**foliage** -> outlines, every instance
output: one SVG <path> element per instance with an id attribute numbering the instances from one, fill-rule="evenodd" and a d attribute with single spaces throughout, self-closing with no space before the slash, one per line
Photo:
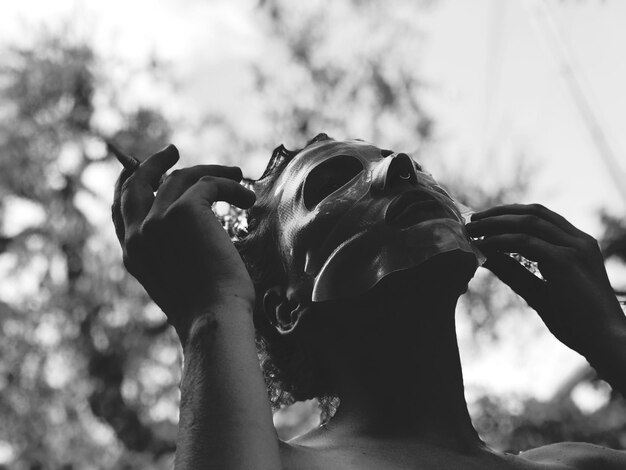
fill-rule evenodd
<path id="1" fill-rule="evenodd" d="M 322 130 L 332 136 L 359 138 L 390 148 L 401 148 L 415 152 L 433 136 L 433 121 L 423 103 L 423 97 L 428 87 L 421 81 L 419 60 L 423 45 L 423 34 L 419 26 L 426 2 L 405 3 L 396 1 L 388 2 L 376 1 L 327 3 L 311 2 L 304 10 L 290 1 L 268 0 L 261 3 L 268 33 L 274 39 L 276 48 L 289 59 L 283 67 L 275 67 L 274 61 L 262 61 L 254 65 L 258 88 L 268 100 L 268 119 L 275 124 L 275 135 L 283 136 L 294 142 L 304 142 Z M 343 52 L 339 60 L 336 53 L 339 46 Z"/>
<path id="2" fill-rule="evenodd" d="M 576 403 L 568 395 L 558 400 L 551 400 L 543 402 L 532 399 L 522 400 L 514 410 L 510 410 L 510 404 L 504 400 L 487 396 L 482 397 L 475 405 L 480 411 L 476 416 L 474 423 L 482 438 L 494 448 L 502 451 L 517 452 L 559 442 L 588 442 L 613 448 L 624 448 L 626 441 L 626 403 L 623 398 L 613 395 L 602 407 L 590 413 L 584 413 Z"/>
<path id="3" fill-rule="evenodd" d="M 601 245 L 606 258 L 614 256 L 624 262 L 626 262 L 626 220 L 603 212 L 600 216 L 604 226 L 604 234 L 601 241 Z"/>
<path id="4" fill-rule="evenodd" d="M 90 45 L 55 35 L 45 35 L 29 47 L 6 50 L 9 61 L 2 71 L 3 117 L 0 127 L 0 182 L 2 223 L 3 298 L 1 324 L 2 381 L 0 439 L 13 449 L 12 467 L 115 466 L 122 469 L 129 458 L 134 469 L 145 453 L 149 461 L 172 452 L 175 412 L 160 417 L 154 411 L 162 401 L 174 402 L 177 394 L 175 365 L 178 355 L 173 339 L 140 287 L 122 270 L 110 223 L 103 227 L 101 214 L 107 215 L 107 202 L 91 182 L 94 174 L 115 175 L 118 166 L 106 155 L 101 138 L 105 137 L 141 143 L 142 153 L 162 147 L 169 138 L 169 126 L 156 110 L 138 109 L 126 113 L 116 109 L 122 131 L 105 136 L 94 124 L 99 81 L 107 79 L 97 70 L 100 65 Z M 154 387 L 158 371 L 161 377 L 161 386 Z"/>
<path id="5" fill-rule="evenodd" d="M 146 106 L 128 109 L 120 104 L 115 81 L 104 72 L 107 65 L 87 42 L 72 40 L 61 34 L 45 34 L 32 44 L 8 49 L 0 73 L 0 266 L 3 279 L 0 289 L 0 411 L 0 450 L 11 447 L 10 468 L 166 468 L 171 462 L 176 429 L 180 356 L 176 342 L 161 313 L 124 269 L 107 210 L 118 165 L 107 154 L 103 141 L 109 138 L 135 157 L 147 156 L 168 143 L 173 128 L 160 110 Z M 230 143 L 228 148 L 214 148 L 221 155 L 259 155 L 259 149 L 271 149 L 282 140 L 294 148 L 321 130 L 337 137 L 359 137 L 390 148 L 407 150 L 436 168 L 432 150 L 436 144 L 438 128 L 423 102 L 429 88 L 421 79 L 419 59 L 423 42 L 419 16 L 431 2 L 385 2 L 378 0 L 327 3 L 309 2 L 304 13 L 285 0 L 261 1 L 256 11 L 272 42 L 273 56 L 256 58 L 249 65 L 256 83 L 249 99 L 262 110 L 264 133 L 249 134 L 226 116 L 209 111 L 201 124 Z M 476 404 L 478 423 L 488 440 L 504 449 L 522 448 L 538 435 L 544 440 L 563 438 L 564 428 L 547 434 L 542 419 L 543 405 L 528 401 L 517 414 L 496 400 L 485 398 Z M 510 294 L 488 275 L 471 289 L 466 301 L 476 331 L 491 335 L 498 317 L 494 313 L 517 308 Z M 451 168 L 443 178 L 457 198 L 477 209 L 520 197 L 527 185 L 527 173 L 520 171 L 494 191 L 487 191 Z M 283 409 L 276 418 L 283 438 L 311 423 L 316 404 L 307 402 L 291 413 Z M 552 404 L 571 429 L 584 429 L 584 418 L 565 400 L 563 406 Z M 336 48 L 345 44 L 345 56 L 337 61 Z M 102 125 L 107 115 L 114 124 Z"/>

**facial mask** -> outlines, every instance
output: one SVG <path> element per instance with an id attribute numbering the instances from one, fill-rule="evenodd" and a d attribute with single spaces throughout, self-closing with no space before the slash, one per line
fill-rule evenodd
<path id="1" fill-rule="evenodd" d="M 406 154 L 395 154 L 384 156 L 380 149 L 360 141 L 338 142 L 332 141 L 318 143 L 306 149 L 287 165 L 275 185 L 275 195 L 278 199 L 278 243 L 290 278 L 301 276 L 312 280 L 312 300 L 318 302 L 352 297 L 364 293 L 391 273 L 416 267 L 437 255 L 457 250 L 471 256 L 478 266 L 486 260 L 472 243 L 464 228 L 468 208 L 457 204 L 429 174 L 422 171 Z"/>

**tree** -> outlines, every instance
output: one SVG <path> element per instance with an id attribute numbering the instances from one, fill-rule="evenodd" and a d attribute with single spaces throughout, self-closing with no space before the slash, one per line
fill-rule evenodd
<path id="1" fill-rule="evenodd" d="M 2 421 L 0 425 L 0 445 L 12 448 L 11 466 L 17 468 L 63 467 L 68 468 L 155 468 L 167 466 L 175 445 L 180 357 L 175 338 L 156 307 L 124 269 L 107 208 L 119 166 L 106 151 L 107 140 L 141 159 L 167 144 L 174 129 L 158 108 L 146 106 L 128 108 L 118 94 L 122 86 L 107 75 L 108 65 L 87 42 L 64 35 L 45 33 L 32 43 L 4 51 L 7 60 L 0 70 L 0 199 L 0 336 L 0 377 Z M 419 58 L 423 41 L 419 16 L 432 3 L 372 0 L 328 3 L 309 2 L 304 12 L 285 0 L 260 1 L 256 13 L 265 30 L 271 55 L 251 59 L 248 65 L 255 85 L 243 100 L 259 111 L 259 132 L 249 134 L 231 117 L 209 110 L 200 125 L 183 121 L 180 126 L 211 132 L 229 145 L 211 147 L 212 159 L 244 165 L 257 156 L 266 162 L 271 150 L 282 141 L 294 149 L 321 130 L 339 138 L 359 137 L 386 147 L 409 151 L 434 171 L 446 165 L 437 159 L 437 126 L 424 101 L 431 90 L 421 78 Z M 533 413 L 532 427 L 498 400 L 485 398 L 477 404 L 478 425 L 489 439 L 507 449 L 524 444 L 510 437 L 513 429 L 529 429 L 525 436 L 542 434 L 541 413 Z M 498 318 L 519 308 L 512 295 L 488 275 L 472 287 L 467 302 L 475 330 L 491 336 Z M 446 182 L 455 197 L 477 209 L 520 197 L 527 186 L 528 173 L 522 171 L 494 191 L 486 191 L 464 177 L 462 169 L 445 168 Z M 285 438 L 314 423 L 314 402 L 279 414 L 279 432 Z M 494 423 L 515 423 L 504 437 L 491 433 Z M 524 410 L 541 410 L 541 404 L 527 403 Z M 139 72 L 152 76 L 157 72 L 149 66 Z M 336 57 L 340 44 L 345 52 L 345 57 Z M 198 143 L 199 154 L 207 148 Z M 281 421 L 288 414 L 292 423 Z M 132 81 L 136 69 L 127 74 Z"/>
<path id="2" fill-rule="evenodd" d="M 114 96 L 98 96 L 107 77 L 101 71 L 102 64 L 88 42 L 73 40 L 62 34 L 46 33 L 28 46 L 14 47 L 4 53 L 10 58 L 1 71 L 3 107 L 0 128 L 0 215 L 5 229 L 0 235 L 4 275 L 4 293 L 14 291 L 13 298 L 2 303 L 1 329 L 2 381 L 0 439 L 13 450 L 12 465 L 28 468 L 50 467 L 124 466 L 128 460 L 135 469 L 145 453 L 149 461 L 172 452 L 175 424 L 172 419 L 154 418 L 149 411 L 165 397 L 173 402 L 176 398 L 176 347 L 162 319 L 155 320 L 147 296 L 123 269 L 109 222 L 103 232 L 101 214 L 108 214 L 106 200 L 93 186 L 94 176 L 105 174 L 111 182 L 118 168 L 107 153 L 102 139 L 118 140 L 143 156 L 162 147 L 169 141 L 170 125 L 155 109 L 111 110 L 120 121 L 119 131 L 106 135 L 98 127 L 96 97 L 114 102 Z M 167 386 L 151 390 L 145 384 L 147 367 L 168 372 Z M 14 219 L 23 227 L 15 231 Z"/>
<path id="3" fill-rule="evenodd" d="M 437 158 L 438 128 L 424 103 L 426 95 L 433 92 L 422 79 L 419 59 L 423 44 L 420 15 L 435 2 L 384 2 L 376 0 L 328 3 L 308 2 L 304 15 L 301 8 L 282 0 L 264 0 L 258 3 L 269 34 L 276 43 L 276 55 L 286 56 L 288 61 L 280 65 L 269 59 L 254 65 L 258 90 L 269 104 L 266 121 L 275 124 L 268 134 L 301 143 L 320 131 L 339 136 L 359 137 L 393 149 L 407 149 L 437 175 L 456 199 L 476 210 L 521 200 L 528 190 L 535 170 L 529 166 L 523 154 L 519 154 L 518 167 L 500 187 L 487 189 L 465 176 L 465 167 L 451 167 Z M 471 406 L 478 430 L 487 441 L 502 450 L 525 449 L 529 447 L 576 437 L 594 442 L 614 443 L 622 435 L 621 426 L 609 427 L 603 424 L 608 409 L 621 409 L 613 400 L 591 417 L 585 416 L 566 393 L 566 398 L 543 403 L 521 397 L 521 406 L 511 408 L 505 399 L 485 395 Z M 498 324 L 504 317 L 526 309 L 525 303 L 490 273 L 482 272 L 472 284 L 462 301 L 463 314 L 468 315 L 473 334 L 498 342 Z M 293 416 L 282 410 L 292 430 L 284 436 L 299 434 L 304 428 L 294 424 Z M 311 404 L 299 405 L 294 413 L 301 415 L 301 422 L 310 424 L 310 417 L 303 409 L 310 409 Z M 596 378 L 591 370 L 591 376 L 579 382 L 585 384 Z M 336 52 L 340 45 L 345 54 L 338 60 Z M 609 441 L 606 437 L 613 432 L 619 437 Z M 519 404 L 520 398 L 512 397 L 508 401 Z M 554 425 L 560 419 L 563 425 Z"/>

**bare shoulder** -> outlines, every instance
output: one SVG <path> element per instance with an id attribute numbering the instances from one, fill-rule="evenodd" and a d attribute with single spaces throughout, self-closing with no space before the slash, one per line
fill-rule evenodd
<path id="1" fill-rule="evenodd" d="M 325 470 L 329 469 L 340 470 L 404 470 L 411 469 L 430 470 L 446 468 L 461 470 L 620 470 L 626 470 L 626 453 L 589 444 L 575 443 L 556 444 L 530 450 L 518 455 L 502 454 L 491 451 L 469 456 L 446 452 L 438 452 L 397 448 L 384 450 L 375 448 L 367 449 L 301 445 L 290 443 L 281 443 L 281 457 L 283 470 Z"/>
<path id="2" fill-rule="evenodd" d="M 285 442 L 279 440 L 279 447 L 283 470 L 320 470 L 326 468 L 333 468 L 329 466 L 332 462 L 328 455 L 321 455 L 313 449 L 310 449 L 304 446 L 300 446 Z"/>
<path id="3" fill-rule="evenodd" d="M 626 452 L 612 449 L 593 444 L 576 442 L 564 442 L 544 446 L 523 452 L 519 456 L 530 461 L 545 464 L 558 464 L 565 465 L 573 470 L 626 470 Z"/>

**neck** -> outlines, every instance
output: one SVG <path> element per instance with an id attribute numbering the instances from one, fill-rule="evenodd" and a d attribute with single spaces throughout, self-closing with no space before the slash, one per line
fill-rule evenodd
<path id="1" fill-rule="evenodd" d="M 465 400 L 462 374 L 454 322 L 454 311 L 458 295 L 449 298 L 424 302 L 422 297 L 419 302 L 413 298 L 410 302 L 390 301 L 387 296 L 370 322 L 364 321 L 372 312 L 356 312 L 347 326 L 333 329 L 337 334 L 326 350 L 331 353 L 328 358 L 341 403 L 336 414 L 328 424 L 327 429 L 343 436 L 405 439 L 463 450 L 483 446 L 471 423 Z"/>

